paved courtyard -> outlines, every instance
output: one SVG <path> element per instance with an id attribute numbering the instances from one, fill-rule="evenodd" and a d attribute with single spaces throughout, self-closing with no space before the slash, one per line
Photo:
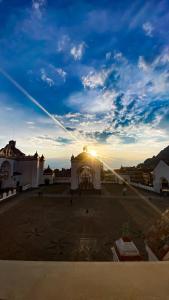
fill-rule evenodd
<path id="1" fill-rule="evenodd" d="M 71 205 L 68 185 L 58 184 L 23 193 L 5 203 L 1 203 L 0 208 L 0 259 L 33 260 L 79 261 L 112 261 L 111 247 L 114 241 L 120 237 L 124 229 L 128 227 L 131 235 L 145 259 L 146 255 L 144 247 L 144 235 L 147 230 L 159 216 L 159 212 L 167 208 L 169 203 L 169 199 L 159 197 L 154 194 L 137 190 L 135 191 L 128 189 L 126 197 L 122 195 L 123 186 L 119 185 L 108 184 L 103 186 L 103 190 L 101 195 L 77 195 L 73 196 Z"/>

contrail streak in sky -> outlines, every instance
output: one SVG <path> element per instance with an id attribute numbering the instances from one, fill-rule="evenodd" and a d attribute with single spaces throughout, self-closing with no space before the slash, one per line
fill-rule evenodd
<path id="1" fill-rule="evenodd" d="M 50 118 L 54 121 L 54 123 L 58 125 L 61 128 L 67 133 L 77 142 L 79 142 L 79 140 L 73 133 L 66 129 L 66 128 L 57 118 L 50 113 L 49 113 L 47 109 L 45 108 L 33 97 L 16 81 L 10 76 L 7 72 L 0 68 L 0 71 L 3 75 L 6 78 L 25 96 L 41 110 Z"/>

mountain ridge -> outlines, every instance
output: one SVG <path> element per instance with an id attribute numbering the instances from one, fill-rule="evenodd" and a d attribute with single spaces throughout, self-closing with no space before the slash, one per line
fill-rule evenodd
<path id="1" fill-rule="evenodd" d="M 169 145 L 162 150 L 155 156 L 155 155 L 152 157 L 147 159 L 142 163 L 136 166 L 139 168 L 142 167 L 152 169 L 152 170 L 156 167 L 160 160 L 162 160 L 166 162 L 168 165 L 169 163 Z"/>

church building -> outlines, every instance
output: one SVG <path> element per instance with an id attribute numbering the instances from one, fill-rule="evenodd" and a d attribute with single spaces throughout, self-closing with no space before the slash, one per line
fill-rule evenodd
<path id="1" fill-rule="evenodd" d="M 44 160 L 44 156 L 38 157 L 37 151 L 33 156 L 26 155 L 18 149 L 16 147 L 16 142 L 12 140 L 4 147 L 0 151 L 0 190 L 11 188 L 20 187 L 21 189 L 25 186 L 34 187 L 38 187 L 42 183 L 43 179 Z"/>
<path id="2" fill-rule="evenodd" d="M 161 159 L 153 171 L 153 181 L 154 191 L 158 193 L 161 193 L 159 192 L 166 194 L 164 193 L 168 194 L 169 192 L 169 164 L 166 162 L 162 160 Z"/>
<path id="3" fill-rule="evenodd" d="M 87 147 L 83 147 L 83 152 L 78 155 L 75 158 L 72 154 L 71 161 L 71 190 L 75 191 L 76 190 L 93 190 L 100 191 L 101 189 L 101 173 L 103 166 L 103 164 L 94 156 L 88 152 Z"/>

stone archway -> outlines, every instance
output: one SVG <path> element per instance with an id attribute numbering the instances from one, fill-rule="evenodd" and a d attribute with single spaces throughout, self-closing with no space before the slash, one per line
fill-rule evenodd
<path id="1" fill-rule="evenodd" d="M 80 167 L 78 171 L 78 176 L 79 188 L 83 190 L 88 190 L 93 189 L 93 171 L 91 167 L 85 165 L 85 166 Z"/>

